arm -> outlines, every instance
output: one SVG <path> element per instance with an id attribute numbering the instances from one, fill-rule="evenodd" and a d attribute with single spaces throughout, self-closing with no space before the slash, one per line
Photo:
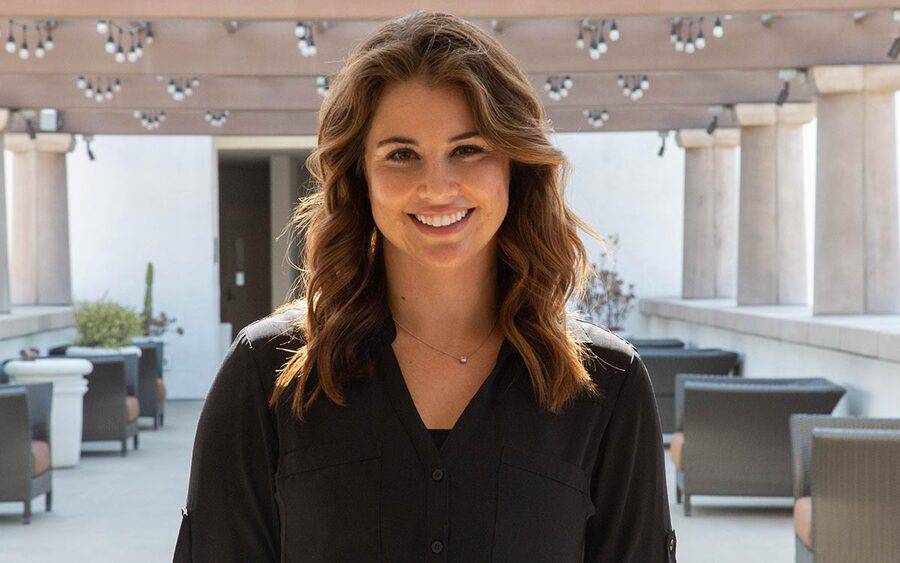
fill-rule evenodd
<path id="1" fill-rule="evenodd" d="M 587 521 L 585 555 L 585 562 L 624 562 L 675 563 L 675 537 L 671 525 L 667 491 L 663 445 L 658 412 L 648 372 L 640 356 L 635 355 L 620 387 L 610 419 L 601 440 L 597 463 L 591 480 L 591 495 L 597 511 Z"/>
<path id="2" fill-rule="evenodd" d="M 204 561 L 277 561 L 280 551 L 279 518 L 274 492 L 274 476 L 276 459 L 275 432 L 249 341 L 242 330 L 234 340 L 214 380 L 201 413 L 194 443 L 187 498 L 174 555 L 175 562 Z"/>

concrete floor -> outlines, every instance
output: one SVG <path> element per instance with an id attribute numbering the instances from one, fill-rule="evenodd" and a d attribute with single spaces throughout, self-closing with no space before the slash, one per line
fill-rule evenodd
<path id="1" fill-rule="evenodd" d="M 21 525 L 21 503 L 0 503 L 0 562 L 32 563 L 69 561 L 152 562 L 171 561 L 181 518 L 180 510 L 186 495 L 192 445 L 202 401 L 169 401 L 166 407 L 166 424 L 160 431 L 141 431 L 139 449 L 121 458 L 116 442 L 87 444 L 77 468 L 54 470 L 54 505 L 52 513 L 44 512 L 44 498 L 34 500 L 31 525 Z M 678 562 L 750 562 L 785 563 L 793 561 L 793 535 L 790 499 L 766 499 L 711 497 L 694 497 L 692 517 L 685 519 L 680 505 L 675 505 L 673 467 L 667 456 L 670 504 L 673 523 L 678 539 Z"/>

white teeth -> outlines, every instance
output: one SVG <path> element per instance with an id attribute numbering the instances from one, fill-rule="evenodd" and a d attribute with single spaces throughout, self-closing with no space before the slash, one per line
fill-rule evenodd
<path id="1" fill-rule="evenodd" d="M 447 226 L 457 222 L 466 216 L 468 212 L 467 209 L 454 214 L 450 214 L 438 216 L 415 215 L 416 219 L 423 223 L 437 227 Z"/>

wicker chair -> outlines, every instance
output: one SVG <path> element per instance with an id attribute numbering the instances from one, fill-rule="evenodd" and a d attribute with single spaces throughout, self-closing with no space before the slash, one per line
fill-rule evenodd
<path id="1" fill-rule="evenodd" d="M 107 355 L 103 356 L 85 356 L 94 366 L 93 371 L 85 376 L 88 381 L 88 390 L 84 397 L 82 442 L 115 440 L 121 442 L 121 456 L 127 455 L 127 440 L 133 438 L 133 448 L 138 450 L 139 440 L 138 418 L 139 414 L 139 399 L 128 392 L 129 388 L 137 389 L 137 370 L 129 369 L 129 358 L 138 359 L 132 355 Z"/>
<path id="2" fill-rule="evenodd" d="M 884 561 L 900 552 L 900 469 L 900 418 L 867 418 L 851 416 L 841 417 L 796 414 L 790 417 L 793 477 L 795 545 L 797 563 L 841 561 L 867 562 Z"/>
<path id="3" fill-rule="evenodd" d="M 52 476 L 50 426 L 52 402 L 52 383 L 30 383 L 26 384 L 0 384 L 0 462 L 0 501 L 22 501 L 24 506 L 23 524 L 29 524 L 31 519 L 31 499 L 44 493 L 46 511 L 52 511 Z"/>
<path id="4" fill-rule="evenodd" d="M 692 373 L 719 374 L 723 376 L 737 375 L 740 357 L 736 352 L 717 349 L 663 349 L 652 348 L 638 350 L 649 372 L 659 412 L 662 433 L 667 434 L 675 432 L 675 410 L 674 401 L 675 375 L 679 373 Z"/>
<path id="5" fill-rule="evenodd" d="M 676 432 L 672 437 L 670 453 L 676 468 L 676 502 L 681 503 L 684 496 L 684 515 L 691 515 L 691 495 L 766 496 L 791 496 L 793 488 L 791 467 L 790 416 L 796 413 L 828 414 L 833 410 L 845 392 L 844 388 L 822 378 L 725 378 L 703 374 L 679 374 L 676 379 Z"/>
<path id="6" fill-rule="evenodd" d="M 163 351 L 163 342 L 137 342 L 133 344 L 138 346 L 142 351 L 138 364 L 138 392 L 140 404 L 140 417 L 153 417 L 154 421 L 153 426 L 154 431 L 163 424 L 166 390 L 162 375 Z"/>

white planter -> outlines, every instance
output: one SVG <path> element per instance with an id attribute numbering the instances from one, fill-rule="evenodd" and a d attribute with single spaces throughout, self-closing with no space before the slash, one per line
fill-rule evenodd
<path id="1" fill-rule="evenodd" d="M 85 359 L 71 358 L 48 358 L 31 361 L 13 360 L 5 364 L 4 369 L 14 383 L 53 382 L 53 394 L 50 426 L 51 442 L 51 466 L 55 468 L 75 466 L 80 459 L 83 415 L 83 397 L 89 387 L 84 376 L 93 370 L 93 365 Z"/>
<path id="2" fill-rule="evenodd" d="M 141 349 L 133 345 L 129 345 L 124 347 L 116 348 L 88 347 L 80 346 L 67 346 L 65 355 L 70 356 L 112 355 L 123 354 L 131 354 L 141 357 Z"/>

